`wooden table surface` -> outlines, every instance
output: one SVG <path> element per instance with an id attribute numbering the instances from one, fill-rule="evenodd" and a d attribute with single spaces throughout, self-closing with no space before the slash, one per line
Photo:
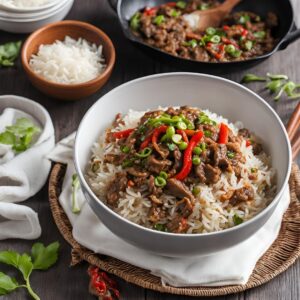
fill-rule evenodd
<path id="1" fill-rule="evenodd" d="M 56 141 L 75 131 L 86 110 L 98 99 L 113 88 L 125 82 L 139 77 L 156 73 L 178 71 L 169 65 L 163 64 L 146 55 L 124 38 L 114 12 L 105 0 L 76 0 L 74 5 L 67 19 L 75 19 L 91 23 L 104 30 L 111 38 L 116 48 L 117 56 L 116 65 L 111 79 L 101 91 L 89 98 L 76 102 L 61 102 L 47 97 L 35 89 L 27 79 L 19 61 L 15 68 L 0 69 L 0 95 L 11 94 L 24 96 L 34 100 L 44 105 L 52 117 L 56 132 Z M 61 237 L 52 218 L 48 201 L 47 183 L 40 192 L 25 203 L 31 207 L 38 213 L 42 229 L 42 235 L 39 240 L 47 244 L 54 241 L 59 240 L 61 244 L 60 257 L 58 263 L 47 272 L 35 272 L 32 276 L 32 285 L 43 300 L 78 299 L 93 299 L 94 297 L 88 294 L 88 287 L 87 264 L 84 263 L 75 267 L 69 267 L 70 261 L 70 247 Z M 296 264 L 270 282 L 260 287 L 239 294 L 226 296 L 214 299 L 236 300 L 241 299 L 253 300 L 258 299 L 278 299 L 291 300 L 300 299 L 300 265 L 299 260 Z M 278 52 L 269 59 L 258 66 L 249 70 L 227 75 L 224 77 L 237 81 L 247 72 L 252 72 L 263 75 L 269 71 L 275 73 L 286 73 L 295 81 L 300 82 L 300 40 L 291 45 L 284 51 Z M 141 288 L 118 279 L 122 299 L 145 299 L 149 300 L 158 299 L 178 300 L 189 298 L 163 294 Z M 248 86 L 258 92 L 273 106 L 284 122 L 286 122 L 297 102 L 284 99 L 277 103 L 273 101 L 266 91 L 254 83 Z M 20 251 L 28 251 L 34 241 L 10 240 L 0 242 L 0 250 L 11 248 Z M 24 40 L 27 36 L 10 34 L 0 31 L 0 43 L 21 39 Z M 29 299 L 25 291 L 20 290 L 12 295 L 3 297 L 3 299 Z M 296 11 L 300 11 L 300 4 L 297 0 Z M 1 270 L 7 271 L 9 270 L 0 265 Z"/>

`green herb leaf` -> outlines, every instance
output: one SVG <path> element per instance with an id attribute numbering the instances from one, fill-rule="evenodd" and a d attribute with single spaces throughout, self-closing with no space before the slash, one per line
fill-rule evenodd
<path id="1" fill-rule="evenodd" d="M 273 93 L 277 93 L 282 86 L 283 84 L 281 80 L 274 80 L 272 81 L 271 81 L 266 84 L 266 88 L 269 89 L 270 92 Z"/>
<path id="2" fill-rule="evenodd" d="M 266 32 L 264 31 L 257 31 L 259 32 L 255 32 L 253 33 L 254 37 L 259 38 L 257 39 L 261 39 L 265 38 L 266 34 Z"/>
<path id="3" fill-rule="evenodd" d="M 20 257 L 20 256 L 17 252 L 13 251 L 3 251 L 1 252 L 0 253 L 0 263 L 1 263 L 13 266 L 13 267 L 18 268 Z"/>
<path id="4" fill-rule="evenodd" d="M 261 77 L 254 74 L 248 74 L 244 75 L 244 76 L 241 81 L 241 83 L 246 83 L 258 81 L 264 81 L 268 80 L 264 77 Z"/>
<path id="5" fill-rule="evenodd" d="M 180 16 L 181 14 L 181 12 L 177 10 L 173 9 L 170 14 L 172 17 L 176 17 L 175 18 Z"/>
<path id="6" fill-rule="evenodd" d="M 164 21 L 165 23 L 165 19 L 164 15 L 159 15 L 155 17 L 153 21 L 153 23 L 157 25 L 161 25 Z"/>
<path id="7" fill-rule="evenodd" d="M 243 223 L 244 220 L 236 214 L 233 216 L 233 221 L 235 225 L 239 225 L 239 224 Z"/>
<path id="8" fill-rule="evenodd" d="M 35 243 L 32 248 L 31 253 L 33 261 L 33 267 L 36 271 L 36 269 L 41 270 L 46 270 L 48 269 L 55 264 L 58 258 L 58 254 L 59 246 L 60 246 L 59 242 L 56 242 L 52 243 L 46 247 L 41 243 Z"/>
<path id="9" fill-rule="evenodd" d="M 1 272 L 0 273 L 0 295 L 4 295 L 8 294 L 12 292 L 19 287 L 19 285 L 15 279 Z"/>
<path id="10" fill-rule="evenodd" d="M 130 22 L 130 26 L 133 30 L 137 31 L 140 25 L 140 22 L 141 14 L 142 13 L 138 12 L 136 13 L 131 17 Z"/>
<path id="11" fill-rule="evenodd" d="M 290 81 L 288 81 L 284 86 L 283 88 L 287 95 L 290 97 L 292 96 L 294 91 L 296 87 L 296 84 L 294 82 Z"/>
<path id="12" fill-rule="evenodd" d="M 19 54 L 21 46 L 21 41 L 17 41 L 19 42 L 11 42 L 1 45 L 0 46 L 0 66 L 7 67 L 13 66 L 15 61 Z"/>
<path id="13" fill-rule="evenodd" d="M 183 9 L 186 7 L 187 3 L 183 1 L 178 1 L 176 4 L 177 7 Z"/>
<path id="14" fill-rule="evenodd" d="M 14 144 L 16 139 L 15 140 L 15 135 L 9 132 L 4 132 L 0 134 L 0 142 L 1 144 L 12 145 Z"/>

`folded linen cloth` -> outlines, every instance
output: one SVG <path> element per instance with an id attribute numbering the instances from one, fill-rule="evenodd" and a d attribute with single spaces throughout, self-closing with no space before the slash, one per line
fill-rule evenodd
<path id="1" fill-rule="evenodd" d="M 110 256 L 131 264 L 151 271 L 151 273 L 161 278 L 163 284 L 179 287 L 190 286 L 215 286 L 245 284 L 248 280 L 258 260 L 272 244 L 278 235 L 283 215 L 289 204 L 290 198 L 288 189 L 285 191 L 281 201 L 272 216 L 264 226 L 254 235 L 242 243 L 232 248 L 207 256 L 198 256 L 187 258 L 170 258 L 157 255 L 147 252 L 129 244 L 115 235 L 106 228 L 97 217 L 86 202 L 80 193 L 80 204 L 82 208 L 80 214 L 76 215 L 71 212 L 71 177 L 75 170 L 72 158 L 74 139 L 74 133 L 60 142 L 55 149 L 48 157 L 54 161 L 67 164 L 67 171 L 63 185 L 63 190 L 60 196 L 59 201 L 71 222 L 73 227 L 73 235 L 76 241 L 94 252 Z"/>
<path id="2" fill-rule="evenodd" d="M 34 239 L 40 236 L 41 230 L 37 214 L 31 208 L 21 205 L 13 204 L 24 201 L 38 192 L 46 182 L 51 166 L 51 164 L 45 156 L 54 148 L 55 142 L 53 124 L 47 111 L 39 104 L 25 98 L 14 96 L 0 96 L 0 133 L 4 132 L 6 127 L 15 124 L 16 120 L 23 118 L 29 119 L 36 125 L 40 127 L 41 131 L 33 145 L 25 151 L 18 154 L 15 153 L 10 145 L 0 144 L 0 239 L 13 238 Z"/>

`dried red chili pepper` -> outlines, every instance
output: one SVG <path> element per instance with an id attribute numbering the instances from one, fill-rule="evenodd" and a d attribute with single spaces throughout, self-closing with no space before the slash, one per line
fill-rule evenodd
<path id="1" fill-rule="evenodd" d="M 127 138 L 134 130 L 135 129 L 128 129 L 121 131 L 117 132 L 113 132 L 113 136 L 117 139 Z"/>
<path id="2" fill-rule="evenodd" d="M 183 166 L 180 172 L 176 175 L 175 174 L 175 178 L 179 180 L 183 180 L 187 177 L 190 172 L 192 168 L 192 160 L 193 150 L 197 145 L 199 143 L 203 136 L 203 132 L 201 131 L 196 131 L 194 135 L 192 137 L 184 153 L 183 162 Z"/>

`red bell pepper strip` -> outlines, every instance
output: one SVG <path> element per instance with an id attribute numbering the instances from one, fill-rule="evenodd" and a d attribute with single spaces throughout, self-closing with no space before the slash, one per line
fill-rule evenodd
<path id="1" fill-rule="evenodd" d="M 169 2 L 165 4 L 167 5 L 166 6 L 172 7 L 176 7 L 177 3 L 178 2 Z"/>
<path id="2" fill-rule="evenodd" d="M 220 128 L 218 142 L 220 144 L 226 144 L 228 143 L 229 131 L 228 126 L 226 124 L 222 123 L 221 122 Z"/>
<path id="3" fill-rule="evenodd" d="M 201 131 L 196 131 L 192 138 L 191 139 L 184 153 L 183 162 L 183 166 L 181 170 L 174 178 L 181 181 L 185 179 L 189 174 L 192 168 L 192 160 L 193 150 L 197 145 L 199 143 L 203 136 L 203 132 Z"/>
<path id="4" fill-rule="evenodd" d="M 113 132 L 113 136 L 117 139 L 127 138 L 134 130 L 135 129 L 128 129 L 121 131 L 117 132 Z"/>
<path id="5" fill-rule="evenodd" d="M 187 134 L 185 131 L 186 130 L 176 130 L 176 133 L 180 134 L 182 137 L 184 142 L 188 143 L 189 142 Z"/>
<path id="6" fill-rule="evenodd" d="M 246 147 L 248 147 L 252 145 L 252 144 L 251 140 L 246 140 Z"/>
<path id="7" fill-rule="evenodd" d="M 230 29 L 231 28 L 227 25 L 224 25 L 223 28 L 224 31 L 226 31 Z"/>
<path id="8" fill-rule="evenodd" d="M 185 129 L 187 130 L 183 130 L 188 136 L 192 136 L 197 132 L 194 130 Z"/>
<path id="9" fill-rule="evenodd" d="M 142 150 L 148 146 L 152 139 L 152 135 L 154 134 L 151 134 L 146 138 L 145 139 L 140 146 L 140 150 Z"/>
<path id="10" fill-rule="evenodd" d="M 157 9 L 156 7 L 146 7 L 143 12 L 145 15 L 150 16 L 154 15 L 156 13 Z"/>
<path id="11" fill-rule="evenodd" d="M 160 152 L 159 146 L 158 146 L 157 142 L 160 134 L 165 133 L 168 127 L 169 126 L 163 125 L 160 126 L 154 130 L 151 141 L 152 141 L 152 146 L 153 144 L 154 150 L 155 148 L 157 152 Z"/>

